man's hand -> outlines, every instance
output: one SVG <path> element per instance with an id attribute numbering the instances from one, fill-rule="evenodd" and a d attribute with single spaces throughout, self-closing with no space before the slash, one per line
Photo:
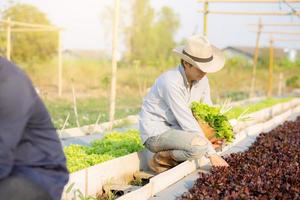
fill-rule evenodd
<path id="1" fill-rule="evenodd" d="M 210 161 L 213 166 L 223 166 L 227 167 L 229 166 L 228 164 L 223 158 L 216 154 L 215 154 L 213 155 L 212 155 L 209 157 Z"/>
<path id="2" fill-rule="evenodd" d="M 222 147 L 223 141 L 221 139 L 213 138 L 211 139 L 210 140 L 210 141 L 212 144 L 215 150 L 216 149 L 220 149 Z"/>

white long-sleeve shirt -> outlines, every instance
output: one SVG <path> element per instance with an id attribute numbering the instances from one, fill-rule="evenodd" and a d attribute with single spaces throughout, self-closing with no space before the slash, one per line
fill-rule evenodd
<path id="1" fill-rule="evenodd" d="M 201 101 L 207 104 L 212 105 L 210 94 L 210 89 L 208 79 L 205 75 L 200 81 L 194 81 L 192 87 L 189 86 L 183 66 L 179 65 L 179 66 L 164 73 L 158 77 L 147 96 L 144 99 L 139 118 L 139 126 L 142 141 L 144 142 L 150 137 L 159 135 L 172 128 L 197 133 L 208 141 L 209 146 L 208 155 L 216 153 L 210 142 L 205 136 L 197 121 L 194 117 L 190 108 L 190 104 L 194 101 Z"/>

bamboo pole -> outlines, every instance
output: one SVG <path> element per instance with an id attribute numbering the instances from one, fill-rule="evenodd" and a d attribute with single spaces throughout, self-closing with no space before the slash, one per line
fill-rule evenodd
<path id="1" fill-rule="evenodd" d="M 45 25 L 32 23 L 21 22 L 17 21 L 7 20 L 1 20 L 0 18 L 0 23 L 11 23 L 12 26 L 19 26 L 33 28 L 47 28 L 54 29 L 52 28 L 59 29 L 58 27 L 53 26 L 49 25 Z"/>
<path id="2" fill-rule="evenodd" d="M 57 31 L 58 33 L 58 94 L 60 98 L 62 94 L 62 58 L 61 37 L 61 30 L 63 29 L 54 26 L 37 24 L 31 23 L 21 22 L 17 21 L 13 21 L 9 18 L 6 20 L 1 20 L 0 18 L 0 24 L 6 24 L 6 35 L 7 39 L 6 54 L 7 59 L 10 60 L 11 56 L 11 33 L 14 32 L 40 32 Z M 26 28 L 22 28 L 16 27 L 18 28 L 12 28 L 13 26 L 17 26 L 24 27 Z M 4 31 L 2 30 L 0 29 L 0 31 Z"/>
<path id="3" fill-rule="evenodd" d="M 260 33 L 265 34 L 275 34 L 290 35 L 300 35 L 300 32 L 282 32 L 268 31 L 263 31 Z M 254 32 L 253 30 L 252 32 Z"/>
<path id="4" fill-rule="evenodd" d="M 206 2 L 206 1 L 210 3 L 278 3 L 282 2 L 291 3 L 300 3 L 300 0 L 286 0 L 282 1 L 278 0 L 198 0 L 198 2 Z"/>
<path id="5" fill-rule="evenodd" d="M 58 31 L 58 96 L 61 97 L 62 95 L 62 54 L 61 39 L 61 31 Z"/>
<path id="6" fill-rule="evenodd" d="M 204 2 L 204 6 L 203 21 L 203 35 L 206 36 L 207 36 L 207 22 L 208 8 L 209 5 L 208 2 Z"/>
<path id="7" fill-rule="evenodd" d="M 79 118 L 78 116 L 77 107 L 77 103 L 75 90 L 74 86 L 73 82 L 74 83 L 73 79 L 71 79 L 72 85 L 71 83 L 72 89 L 73 102 L 73 106 L 75 117 L 76 123 L 78 128 L 80 128 Z"/>
<path id="8" fill-rule="evenodd" d="M 275 41 L 279 41 L 292 42 L 300 42 L 300 37 L 299 39 L 295 38 L 288 39 L 284 38 L 277 38 L 273 40 Z"/>
<path id="9" fill-rule="evenodd" d="M 270 39 L 270 50 L 269 55 L 270 53 L 269 58 L 269 69 L 268 86 L 268 90 L 267 95 L 269 98 L 272 97 L 273 83 L 273 73 L 274 51 L 273 43 L 274 43 L 272 36 Z"/>
<path id="10" fill-rule="evenodd" d="M 62 133 L 64 130 L 68 122 L 70 115 L 70 113 L 68 113 L 63 125 L 61 129 L 57 132 L 59 135 L 62 134 Z"/>
<path id="11" fill-rule="evenodd" d="M 278 88 L 278 93 L 277 94 L 279 97 L 282 96 L 283 90 L 283 74 L 281 71 L 279 75 Z"/>
<path id="12" fill-rule="evenodd" d="M 118 41 L 118 34 L 119 18 L 120 0 L 115 0 L 115 5 L 114 22 L 113 31 L 112 50 L 112 73 L 111 86 L 110 105 L 109 117 L 110 125 L 110 130 L 112 129 L 113 125 L 114 118 L 115 112 L 116 91 L 117 71 L 117 61 Z"/>
<path id="13" fill-rule="evenodd" d="M 300 23 L 265 23 L 262 25 L 267 26 L 300 26 Z M 257 24 L 247 24 L 250 26 L 257 26 Z"/>
<path id="14" fill-rule="evenodd" d="M 255 95 L 255 88 L 256 74 L 256 70 L 258 58 L 259 44 L 260 37 L 262 28 L 263 28 L 262 24 L 261 19 L 259 19 L 258 26 L 256 41 L 256 46 L 253 59 L 253 67 L 251 83 L 250 92 L 250 98 L 253 98 Z"/>
<path id="15" fill-rule="evenodd" d="M 7 21 L 6 32 L 6 56 L 7 60 L 11 60 L 11 21 L 9 17 Z"/>
<path id="16" fill-rule="evenodd" d="M 55 29 L 38 29 L 22 28 L 11 28 L 11 32 L 52 32 L 56 31 L 55 32 L 59 30 Z M 1 31 L 5 31 L 7 30 L 1 29 L 0 30 Z"/>
<path id="17" fill-rule="evenodd" d="M 246 11 L 210 11 L 200 10 L 199 12 L 203 13 L 207 12 L 211 14 L 231 15 L 264 15 L 271 16 L 278 15 L 276 16 L 293 15 L 300 16 L 300 12 L 299 11 L 293 12 L 275 11 L 277 12 L 259 11 L 252 11 L 254 12 Z"/>

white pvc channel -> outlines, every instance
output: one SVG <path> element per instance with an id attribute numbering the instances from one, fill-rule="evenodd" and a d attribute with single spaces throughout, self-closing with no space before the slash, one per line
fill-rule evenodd
<path id="1" fill-rule="evenodd" d="M 110 123 L 108 122 L 103 122 L 105 123 L 97 124 L 93 124 L 84 126 L 77 128 L 71 128 L 62 130 L 58 130 L 59 137 L 62 139 L 65 139 L 70 138 L 83 136 L 90 135 L 97 133 L 101 133 L 110 129 Z M 130 115 L 123 119 L 116 120 L 113 122 L 113 126 L 119 126 L 125 123 L 128 124 L 136 124 L 138 121 L 138 116 L 136 115 Z"/>
<path id="2" fill-rule="evenodd" d="M 81 191 L 83 195 L 95 195 L 102 190 L 104 184 L 123 181 L 125 184 L 132 178 L 134 173 L 141 170 L 146 171 L 148 170 L 147 161 L 152 154 L 148 151 L 145 150 L 141 152 L 134 153 L 93 166 L 76 172 L 71 174 L 69 182 L 65 188 L 65 191 L 62 199 L 69 200 L 76 200 L 77 189 Z M 276 105 L 272 107 L 251 114 L 252 120 L 245 122 L 239 123 L 234 127 L 234 131 L 238 130 L 236 137 L 233 143 L 225 147 L 220 153 L 221 154 L 236 147 L 235 145 L 249 137 L 257 136 L 259 133 L 270 130 L 285 121 L 290 115 L 300 112 L 300 99 L 295 99 L 288 102 Z M 191 173 L 198 169 L 208 165 L 209 163 L 208 159 L 204 158 L 200 160 L 187 161 L 167 171 L 157 175 L 151 178 L 149 183 L 139 189 L 122 196 L 117 199 L 126 200 L 140 199 L 138 200 L 148 199 L 181 179 Z M 71 185 L 73 185 L 71 190 L 67 194 L 66 190 Z"/>

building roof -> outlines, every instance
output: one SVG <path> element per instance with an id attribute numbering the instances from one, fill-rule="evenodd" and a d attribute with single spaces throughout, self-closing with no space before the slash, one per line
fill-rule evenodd
<path id="1" fill-rule="evenodd" d="M 230 50 L 236 51 L 240 53 L 245 54 L 247 56 L 253 57 L 255 49 L 254 47 L 238 46 L 229 46 L 227 47 L 222 49 L 223 51 Z M 277 58 L 282 58 L 287 56 L 287 52 L 284 49 L 280 48 L 274 48 L 274 56 Z M 261 47 L 263 48 L 259 48 L 259 57 L 263 55 L 268 55 L 269 53 L 269 47 Z M 295 50 L 300 53 L 300 51 L 298 50 Z M 298 56 L 299 58 L 299 55 Z"/>
<path id="2" fill-rule="evenodd" d="M 100 59 L 108 59 L 108 53 L 103 50 L 84 50 L 70 49 L 66 49 L 68 50 L 64 50 L 63 53 L 65 56 L 69 56 L 74 58 L 78 58 L 83 59 L 81 58 L 95 59 L 99 60 Z"/>

